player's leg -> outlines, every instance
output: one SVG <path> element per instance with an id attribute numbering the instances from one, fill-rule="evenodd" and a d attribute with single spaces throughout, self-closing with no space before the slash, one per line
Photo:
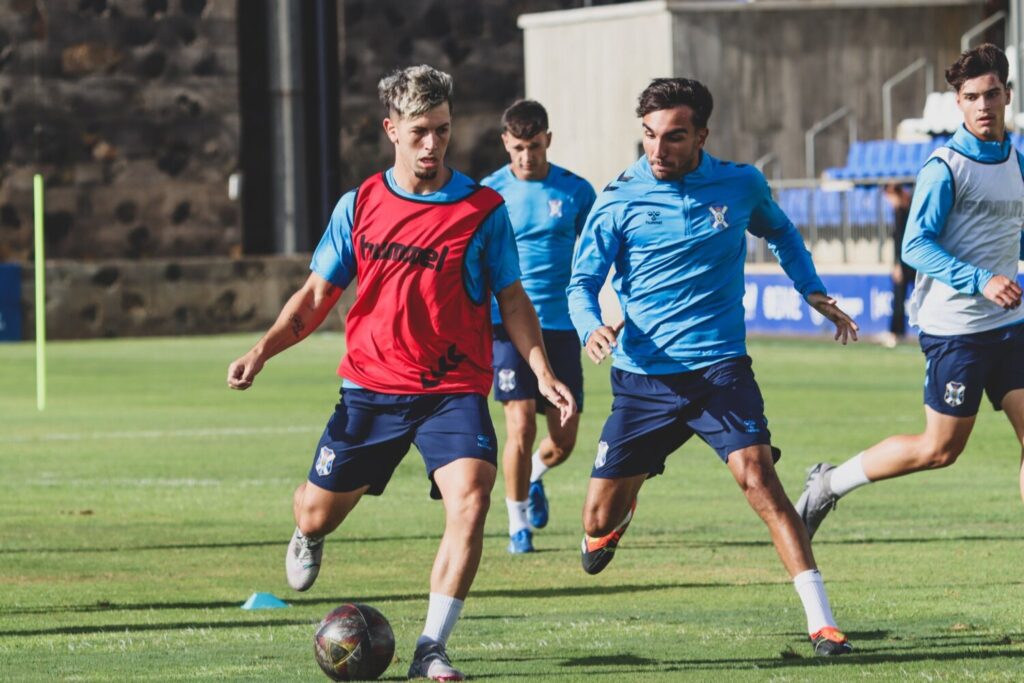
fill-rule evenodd
<path id="1" fill-rule="evenodd" d="M 1021 497 L 1024 501 L 1024 389 L 1018 389 L 1010 392 L 1005 395 L 1002 400 L 1002 408 L 1006 414 L 1014 429 L 1016 434 L 1018 444 L 1022 444 L 1021 465 L 1019 479 Z"/>
<path id="2" fill-rule="evenodd" d="M 994 369 L 998 370 L 999 357 L 991 345 L 981 344 L 978 335 L 945 338 L 922 334 L 921 344 L 927 360 L 924 393 L 926 424 L 921 434 L 892 436 L 856 455 L 837 467 L 827 463 L 818 463 L 810 471 L 796 508 L 812 538 L 822 522 L 841 497 L 867 484 L 924 470 L 951 466 L 963 451 L 973 428 L 985 388 Z"/>
<path id="3" fill-rule="evenodd" d="M 392 396 L 365 390 L 345 389 L 321 437 L 306 481 L 297 488 L 293 496 L 293 510 L 296 526 L 286 554 L 286 573 L 289 585 L 295 590 L 304 591 L 311 587 L 317 577 L 322 561 L 324 538 L 338 527 L 365 493 L 380 495 L 411 443 L 411 428 L 401 416 L 401 411 L 381 410 L 386 407 L 415 400 L 405 396 Z"/>
<path id="4" fill-rule="evenodd" d="M 528 499 L 528 520 L 531 526 L 538 529 L 543 528 L 548 524 L 550 511 L 548 499 L 542 479 L 549 469 L 561 464 L 567 459 L 574 449 L 579 425 L 580 413 L 574 414 L 565 425 L 561 424 L 560 411 L 552 406 L 548 406 L 545 411 L 548 433 L 532 456 L 529 478 Z"/>
<path id="5" fill-rule="evenodd" d="M 768 527 L 774 547 L 793 581 L 804 608 L 809 636 L 816 654 L 824 656 L 844 654 L 853 650 L 849 642 L 838 628 L 833 615 L 821 575 L 817 568 L 806 532 L 779 480 L 773 463 L 772 450 L 767 444 L 747 446 L 728 454 L 727 464 L 750 505 Z"/>
<path id="6" fill-rule="evenodd" d="M 567 330 L 544 330 L 545 346 L 555 375 L 569 387 L 577 403 L 577 412 L 565 426 L 561 424 L 559 411 L 541 396 L 537 396 L 538 409 L 544 412 L 549 432 L 531 458 L 530 484 L 528 493 L 529 503 L 528 511 L 530 524 L 536 528 L 544 528 L 549 520 L 549 506 L 542 478 L 548 470 L 561 464 L 570 456 L 575 446 L 580 414 L 583 409 L 584 397 L 580 342 L 575 332 Z"/>
<path id="7" fill-rule="evenodd" d="M 442 498 L 445 508 L 445 529 L 432 569 L 427 617 L 410 666 L 409 677 L 425 677 L 437 680 L 462 680 L 462 674 L 453 667 L 446 652 L 447 641 L 461 613 L 463 605 L 477 571 L 482 553 L 484 525 L 496 476 L 496 440 L 485 397 L 473 394 L 436 397 L 437 406 L 419 427 L 414 441 L 423 456 L 435 490 L 432 495 Z"/>
<path id="8" fill-rule="evenodd" d="M 337 528 L 367 490 L 367 485 L 350 492 L 332 492 L 308 481 L 299 485 L 293 494 L 293 510 L 296 526 L 286 554 L 286 574 L 289 585 L 295 590 L 304 591 L 311 587 L 317 577 L 322 560 L 324 537 Z"/>
<path id="9" fill-rule="evenodd" d="M 532 537 L 528 515 L 528 492 L 530 484 L 531 450 L 536 437 L 536 413 L 535 402 L 532 398 L 503 401 L 507 436 L 502 455 L 502 466 L 505 483 L 505 499 L 509 522 L 509 539 L 508 552 L 513 553 L 533 552 Z"/>
<path id="10" fill-rule="evenodd" d="M 989 377 L 986 392 L 995 409 L 1004 411 L 1015 431 L 1018 443 L 1024 445 L 1024 325 L 1016 325 L 1001 331 L 1003 335 L 998 346 L 998 361 Z M 1024 450 L 1022 450 L 1020 477 L 1020 494 L 1024 501 Z"/>
<path id="11" fill-rule="evenodd" d="M 811 640 L 817 655 L 844 654 L 851 649 L 844 635 L 836 628 L 820 574 L 817 570 L 807 535 L 777 476 L 774 463 L 782 453 L 771 446 L 771 435 L 764 413 L 764 402 L 753 372 L 751 358 L 744 356 L 723 361 L 700 370 L 700 386 L 691 390 L 693 410 L 686 424 L 712 447 L 729 468 L 751 507 L 768 527 L 775 548 L 791 578 L 804 606 Z"/>
<path id="12" fill-rule="evenodd" d="M 591 477 L 583 512 L 584 537 L 581 548 L 583 569 L 589 574 L 596 574 L 603 570 L 613 558 L 618 545 L 632 520 L 635 511 L 638 492 L 648 475 L 644 473 L 620 478 Z"/>
<path id="13" fill-rule="evenodd" d="M 663 473 L 666 457 L 684 443 L 693 433 L 679 416 L 680 400 L 674 388 L 662 377 L 627 372 L 613 367 L 611 373 L 613 399 L 612 412 L 603 427 L 583 512 L 584 535 L 581 546 L 581 564 L 587 573 L 596 574 L 603 570 L 613 558 L 619 542 L 632 520 L 638 491 L 647 478 Z"/>
<path id="14" fill-rule="evenodd" d="M 512 553 L 533 552 L 532 536 L 528 518 L 528 492 L 530 476 L 531 454 L 536 437 L 536 409 L 535 396 L 537 392 L 536 379 L 528 365 L 518 352 L 501 325 L 495 325 L 493 338 L 494 398 L 503 404 L 507 435 L 502 454 L 502 464 L 505 481 L 505 498 L 509 521 L 509 539 L 508 551 Z"/>

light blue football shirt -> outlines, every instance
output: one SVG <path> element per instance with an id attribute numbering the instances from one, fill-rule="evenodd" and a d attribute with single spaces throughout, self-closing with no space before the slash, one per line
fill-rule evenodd
<path id="1" fill-rule="evenodd" d="M 515 176 L 510 166 L 506 165 L 482 180 L 481 184 L 493 188 L 503 196 L 508 209 L 518 249 L 523 286 L 537 312 L 542 328 L 552 330 L 573 330 L 573 325 L 569 315 L 566 288 L 569 283 L 574 246 L 596 197 L 594 190 L 586 180 L 555 164 L 550 164 L 547 176 L 540 180 L 521 180 Z M 492 320 L 497 324 L 501 319 L 496 300 L 492 304 Z"/>
<path id="2" fill-rule="evenodd" d="M 801 295 L 826 291 L 798 232 L 773 199 L 763 175 L 752 166 L 723 161 L 703 152 L 698 167 L 678 180 L 665 181 L 655 178 L 645 157 L 640 159 L 603 190 L 589 216 L 576 251 L 568 293 L 571 317 L 583 343 L 602 323 L 597 296 L 613 264 L 616 270 L 612 283 L 627 321 L 613 355 L 614 367 L 641 374 L 669 374 L 697 369 L 746 353 L 743 299 L 746 232 L 764 238 Z"/>

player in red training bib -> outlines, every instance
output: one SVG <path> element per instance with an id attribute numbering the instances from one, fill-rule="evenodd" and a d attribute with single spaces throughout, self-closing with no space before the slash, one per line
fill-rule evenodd
<path id="1" fill-rule="evenodd" d="M 357 279 L 355 300 L 346 319 L 346 352 L 338 371 L 343 380 L 340 399 L 315 451 L 308 479 L 296 489 L 293 506 L 297 526 L 286 554 L 286 578 L 296 591 L 311 588 L 320 568 L 324 537 L 338 527 L 364 494 L 380 495 L 412 443 L 425 461 L 432 497 L 443 500 L 446 514 L 445 530 L 433 568 L 426 625 L 416 645 L 408 676 L 450 681 L 464 678 L 450 663 L 445 647 L 476 573 L 482 552 L 484 523 L 496 474 L 496 438 L 486 402 L 493 375 L 489 298 L 495 294 L 509 336 L 538 378 L 539 391 L 559 410 L 563 425 L 577 412 L 572 392 L 554 377 L 544 349 L 537 315 L 522 287 L 514 234 L 500 194 L 443 165 L 451 131 L 452 77 L 425 65 L 399 70 L 381 80 L 377 89 L 388 114 L 382 125 L 395 149 L 395 166 L 368 179 L 342 197 L 313 256 L 310 275 L 304 286 L 287 301 L 274 325 L 252 349 L 228 368 L 228 386 L 246 390 L 268 359 L 309 335 L 323 320 L 353 279 Z"/>

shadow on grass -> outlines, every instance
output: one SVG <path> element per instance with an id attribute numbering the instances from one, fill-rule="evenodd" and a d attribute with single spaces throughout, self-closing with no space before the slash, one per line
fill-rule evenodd
<path id="1" fill-rule="evenodd" d="M 232 549 L 287 546 L 288 540 L 286 536 L 275 540 L 220 542 L 151 544 L 139 546 L 116 546 L 41 548 L 37 547 L 7 548 L 0 547 L 0 555 L 39 554 L 122 553 L 128 551 L 203 550 Z M 830 540 L 823 538 L 815 541 L 815 545 L 851 545 L 949 543 L 1003 541 L 1022 541 L 1018 536 L 964 535 L 960 536 L 932 537 L 869 538 Z M 625 547 L 636 549 L 654 549 L 670 547 L 701 548 L 732 547 L 763 547 L 771 544 L 768 537 L 756 540 L 688 541 L 684 535 L 667 536 L 654 540 L 635 540 Z M 441 538 L 439 534 L 372 537 L 344 537 L 345 541 L 351 543 L 367 543 L 424 541 L 436 542 Z M 538 549 L 539 553 L 577 552 L 576 541 L 561 548 Z M 485 538 L 505 540 L 505 536 L 499 533 L 487 533 Z"/>
<path id="2" fill-rule="evenodd" d="M 735 584 L 723 582 L 694 582 L 641 585 L 573 586 L 529 589 L 491 589 L 472 591 L 472 599 L 493 598 L 524 598 L 547 599 L 580 596 L 602 596 L 623 593 L 633 594 L 666 590 L 687 589 L 734 588 Z M 195 610 L 239 608 L 242 602 L 234 601 L 183 601 L 140 603 L 119 603 L 103 601 L 87 605 L 73 606 L 69 605 L 0 610 L 0 614 L 11 615 L 167 610 Z M 372 604 L 409 601 L 426 601 L 426 591 L 409 594 L 383 594 L 377 595 L 308 597 L 284 598 L 290 606 L 336 605 L 353 601 Z M 25 631 L 0 631 L 0 636 L 38 635 L 41 633 Z M 465 615 L 463 620 L 492 619 L 500 617 Z M 770 586 L 775 584 L 766 582 L 745 584 L 745 586 Z M 58 628 L 45 633 L 63 633 Z"/>
<path id="3" fill-rule="evenodd" d="M 153 631 L 198 630 L 248 628 L 257 628 L 278 626 L 315 625 L 319 619 L 284 619 L 246 620 L 200 622 L 195 621 L 166 623 L 140 624 L 113 624 L 82 626 L 68 626 L 52 628 L 9 631 L 0 631 L 0 637 L 25 637 L 49 635 L 91 635 L 109 633 L 127 634 Z"/>
<path id="4" fill-rule="evenodd" d="M 283 549 L 286 548 L 290 539 L 288 535 L 274 540 L 195 543 L 159 544 L 137 546 L 57 548 L 0 548 L 0 555 L 29 554 L 122 553 L 128 551 L 201 550 L 232 549 L 279 546 Z M 345 537 L 345 542 L 360 543 L 368 543 L 402 541 L 437 541 L 441 538 L 439 533 L 436 537 L 420 535 L 413 536 L 363 537 Z"/>
<path id="5" fill-rule="evenodd" d="M 1022 541 L 1020 537 L 1008 536 L 969 535 L 963 536 L 929 537 L 915 537 L 863 538 L 831 540 L 819 538 L 814 541 L 814 546 L 827 545 L 839 546 L 850 545 L 898 544 L 952 543 L 1004 541 Z M 762 539 L 756 540 L 690 541 L 678 536 L 667 537 L 663 540 L 637 540 L 623 545 L 624 549 L 640 549 L 647 550 L 670 547 L 703 548 L 736 547 L 740 548 L 755 547 L 771 547 L 771 542 L 767 535 Z"/>
<path id="6" fill-rule="evenodd" d="M 826 658 L 812 656 L 808 645 L 806 656 L 791 649 L 781 651 L 778 657 L 766 658 L 684 658 L 669 660 L 657 660 L 638 656 L 630 653 L 594 655 L 564 659 L 556 657 L 537 658 L 531 657 L 475 660 L 482 662 L 511 662 L 547 660 L 555 667 L 581 670 L 571 672 L 575 676 L 585 674 L 589 677 L 613 676 L 642 678 L 643 674 L 661 674 L 675 672 L 718 671 L 757 669 L 788 669 L 812 667 L 861 667 L 874 664 L 892 665 L 901 663 L 1007 659 L 1020 659 L 1024 648 L 998 648 L 977 650 L 979 643 L 956 640 L 939 646 L 957 650 L 944 652 L 922 651 L 935 645 L 921 645 L 913 651 L 897 652 L 887 649 L 861 651 L 840 657 Z"/>

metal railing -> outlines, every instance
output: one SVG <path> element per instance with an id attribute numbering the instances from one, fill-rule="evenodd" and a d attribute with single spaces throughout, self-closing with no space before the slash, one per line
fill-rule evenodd
<path id="1" fill-rule="evenodd" d="M 805 133 L 805 171 L 808 178 L 817 176 L 815 167 L 816 163 L 815 140 L 818 134 L 832 125 L 846 118 L 848 129 L 848 147 L 852 145 L 857 139 L 857 122 L 853 111 L 848 106 L 843 106 L 812 125 Z"/>
<path id="2" fill-rule="evenodd" d="M 881 188 L 890 183 L 910 184 L 916 180 L 911 175 L 853 180 L 786 179 L 769 181 L 773 194 L 784 210 L 790 207 L 789 216 L 796 226 L 818 265 L 829 264 L 879 264 L 891 262 L 892 210 L 888 208 Z M 748 235 L 747 261 L 751 263 L 770 262 L 774 260 L 765 241 Z M 781 201 L 780 193 L 792 190 L 806 190 L 806 196 L 799 200 L 794 211 L 794 201 Z M 838 211 L 817 211 L 815 205 L 824 199 L 838 204 Z M 877 192 L 863 192 L 867 188 L 877 188 Z M 867 199 L 873 204 L 869 207 L 864 204 Z"/>
<path id="3" fill-rule="evenodd" d="M 893 140 L 892 91 L 894 87 L 921 69 L 925 69 L 925 80 L 924 95 L 926 101 L 928 96 L 934 87 L 934 66 L 924 58 L 919 58 L 883 83 L 881 91 L 884 138 Z"/>
<path id="4" fill-rule="evenodd" d="M 1000 10 L 980 22 L 962 34 L 960 42 L 960 47 L 962 53 L 970 49 L 971 41 L 986 30 L 1008 17 L 1005 11 Z"/>

